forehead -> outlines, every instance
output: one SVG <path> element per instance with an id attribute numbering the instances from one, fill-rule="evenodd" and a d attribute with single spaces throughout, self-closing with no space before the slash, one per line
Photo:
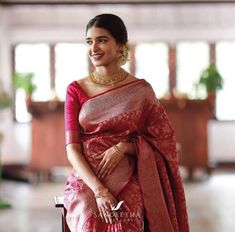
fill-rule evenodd
<path id="1" fill-rule="evenodd" d="M 112 36 L 106 29 L 97 27 L 92 27 L 88 29 L 86 37 L 89 38 L 95 38 L 103 36 L 110 38 L 114 38 Z"/>

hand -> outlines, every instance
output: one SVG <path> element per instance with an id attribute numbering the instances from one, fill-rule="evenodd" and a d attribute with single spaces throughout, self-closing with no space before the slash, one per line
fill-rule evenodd
<path id="1" fill-rule="evenodd" d="M 125 154 L 121 150 L 118 146 L 119 146 L 123 143 L 119 143 L 118 145 L 115 145 L 107 150 L 98 157 L 103 157 L 103 158 L 100 163 L 97 170 L 97 177 L 102 179 L 103 178 L 104 178 L 112 172 L 118 164 Z"/>
<path id="2" fill-rule="evenodd" d="M 101 219 L 107 223 L 111 223 L 110 224 L 118 220 L 118 216 L 116 211 L 112 211 L 111 208 L 116 206 L 117 202 L 116 200 L 111 193 L 108 192 L 108 193 L 101 197 L 97 198 L 96 199 L 97 206 L 99 211 L 99 216 L 100 214 Z"/>

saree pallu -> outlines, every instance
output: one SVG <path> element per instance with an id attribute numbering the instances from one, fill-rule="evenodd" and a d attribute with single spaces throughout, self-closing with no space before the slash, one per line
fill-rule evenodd
<path id="1" fill-rule="evenodd" d="M 107 224 L 100 219 L 93 193 L 74 171 L 69 176 L 65 193 L 65 206 L 67 210 L 67 222 L 72 232 L 135 232 L 142 231 L 141 223 L 146 216 L 150 232 L 185 232 L 189 231 L 186 207 L 183 187 L 178 165 L 175 139 L 173 130 L 164 110 L 159 102 L 156 98 L 151 86 L 146 81 L 141 79 L 112 89 L 103 93 L 87 99 L 81 106 L 76 108 L 80 130 L 78 142 L 82 145 L 82 152 L 93 170 L 96 171 L 102 159 L 100 156 L 109 148 L 121 141 L 131 141 L 135 144 L 136 150 L 136 155 L 130 156 L 126 155 L 111 174 L 101 181 L 119 201 L 124 200 L 124 203 L 120 211 L 120 220 L 111 224 Z M 69 138 L 74 138 L 74 130 L 69 133 Z"/>

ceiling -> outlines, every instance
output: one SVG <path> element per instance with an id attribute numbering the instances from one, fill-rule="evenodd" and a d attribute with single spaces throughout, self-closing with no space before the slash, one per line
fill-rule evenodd
<path id="1" fill-rule="evenodd" d="M 0 0 L 0 5 L 6 6 L 11 5 L 29 5 L 50 4 L 59 5 L 80 4 L 129 4 L 198 4 L 207 3 L 220 4 L 231 3 L 235 3 L 235 0 L 223 0 L 225 1 L 219 0 Z"/>

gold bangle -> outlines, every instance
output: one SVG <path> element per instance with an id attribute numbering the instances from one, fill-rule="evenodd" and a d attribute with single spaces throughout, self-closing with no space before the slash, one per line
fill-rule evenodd
<path id="1" fill-rule="evenodd" d="M 107 196 L 107 193 L 110 191 L 106 188 L 101 189 L 99 192 L 98 192 L 94 194 L 94 196 L 97 200 L 97 198 L 101 198 Z"/>

